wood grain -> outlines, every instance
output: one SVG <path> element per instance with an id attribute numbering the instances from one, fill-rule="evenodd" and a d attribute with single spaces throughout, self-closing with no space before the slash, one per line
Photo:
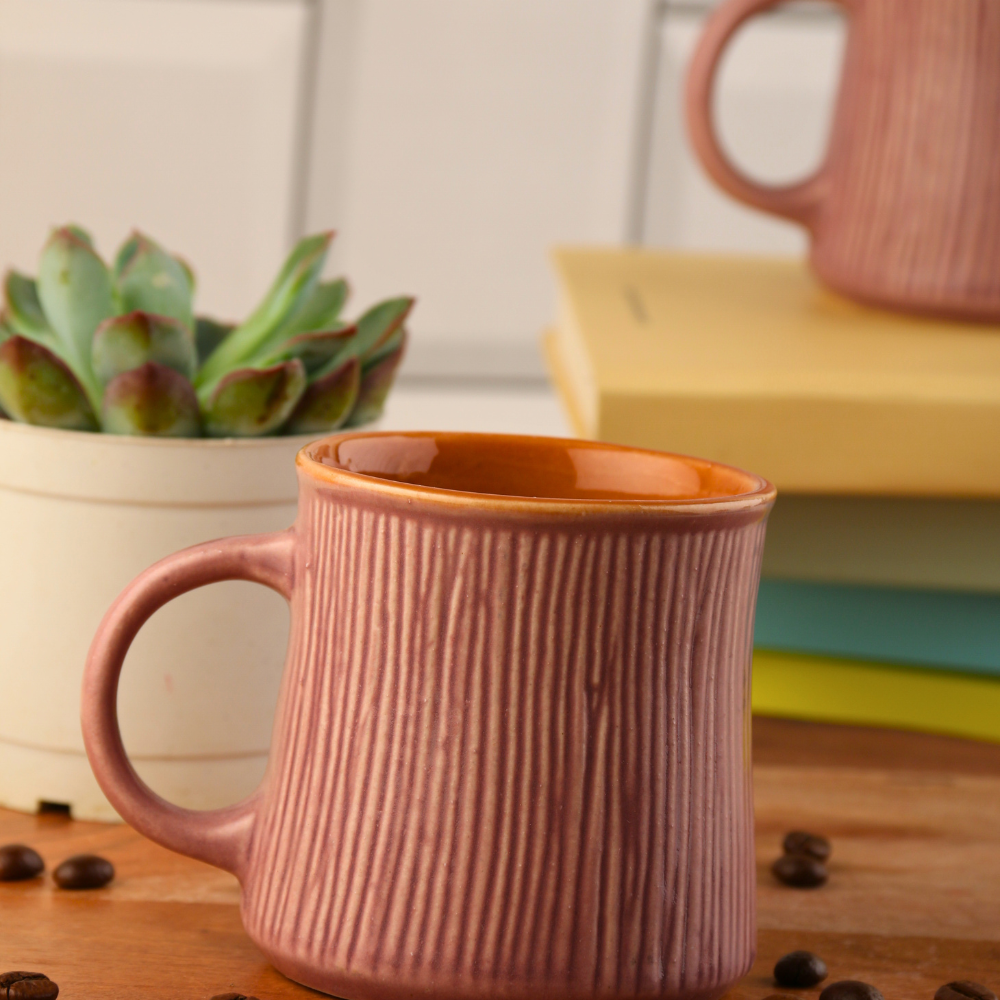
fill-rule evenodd
<path id="1" fill-rule="evenodd" d="M 855 769 L 802 769 L 762 766 L 755 768 L 758 878 L 758 918 L 761 928 L 899 935 L 1000 941 L 1000 778 L 912 772 L 859 771 Z M 782 836 L 793 828 L 815 829 L 829 836 L 834 845 L 829 882 L 821 891 L 792 891 L 775 882 L 768 867 L 779 853 Z"/>
<path id="2" fill-rule="evenodd" d="M 993 942 L 971 941 L 941 941 L 934 937 L 902 937 L 886 935 L 801 932 L 791 935 L 786 931 L 763 929 L 759 934 L 757 959 L 751 972 L 728 996 L 729 1000 L 760 1000 L 776 991 L 771 972 L 778 958 L 794 948 L 802 948 L 823 956 L 830 971 L 829 980 L 812 989 L 781 989 L 782 993 L 805 998 L 815 998 L 826 983 L 842 979 L 855 979 L 876 984 L 887 1000 L 931 1000 L 937 988 L 944 983 L 960 979 L 992 984 L 994 990 L 1000 978 L 1000 946 Z"/>
<path id="3" fill-rule="evenodd" d="M 1000 987 L 1000 764 L 993 746 L 912 734 L 756 719 L 755 724 L 759 933 L 758 958 L 751 973 L 729 995 L 735 1000 L 759 1000 L 775 990 L 769 971 L 781 953 L 805 947 L 825 957 L 833 978 L 860 978 L 877 984 L 889 1000 L 929 1000 L 940 983 L 963 977 Z M 0 970 L 23 968 L 46 972 L 60 984 L 62 998 L 205 998 L 226 991 L 246 991 L 262 999 L 317 995 L 291 982 L 272 969 L 241 928 L 235 878 L 155 846 L 126 827 L 73 822 L 64 818 L 0 812 L 0 843 L 27 842 L 39 849 L 50 871 L 64 857 L 84 851 L 98 852 L 115 862 L 119 876 L 109 889 L 78 893 L 56 892 L 47 876 L 29 883 L 0 885 Z M 830 883 L 820 890 L 792 890 L 775 883 L 768 869 L 788 828 L 805 826 L 830 835 L 834 845 Z M 785 991 L 811 999 L 815 990 Z"/>
<path id="4" fill-rule="evenodd" d="M 866 770 L 903 770 L 968 774 L 1000 775 L 1000 745 L 940 735 L 856 726 L 819 724 L 789 719 L 754 717 L 753 754 L 755 764 L 808 767 L 848 767 Z"/>

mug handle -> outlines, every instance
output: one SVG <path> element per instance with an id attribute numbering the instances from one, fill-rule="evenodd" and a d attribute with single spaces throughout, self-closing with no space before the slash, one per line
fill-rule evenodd
<path id="1" fill-rule="evenodd" d="M 229 538 L 192 547 L 159 561 L 130 583 L 107 612 L 92 643 L 84 674 L 81 715 L 84 743 L 95 777 L 112 805 L 129 824 L 156 843 L 241 876 L 254 822 L 258 792 L 233 806 L 211 811 L 196 811 L 175 806 L 154 793 L 138 776 L 124 750 L 117 715 L 117 684 L 126 654 L 139 629 L 153 613 L 175 597 L 206 584 L 230 580 L 245 580 L 264 584 L 289 599 L 293 588 L 295 535 L 293 529 L 277 533 Z"/>
<path id="2" fill-rule="evenodd" d="M 803 181 L 787 185 L 768 185 L 755 182 L 735 166 L 723 150 L 713 125 L 712 101 L 719 60 L 727 44 L 744 21 L 777 5 L 784 0 L 730 0 L 717 8 L 708 19 L 691 60 L 687 75 L 685 101 L 689 136 L 696 154 L 707 172 L 717 184 L 735 198 L 754 207 L 811 227 L 816 211 L 826 196 L 828 185 L 828 176 L 824 165 Z M 858 0 L 836 0 L 850 11 Z"/>

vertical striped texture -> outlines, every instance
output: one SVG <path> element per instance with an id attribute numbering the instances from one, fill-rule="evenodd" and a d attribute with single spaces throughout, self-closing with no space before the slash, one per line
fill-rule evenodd
<path id="1" fill-rule="evenodd" d="M 1000 2 L 996 0 L 858 0 L 853 4 L 840 100 L 825 170 L 831 186 L 814 227 L 813 263 L 821 277 L 844 293 L 892 305 L 1000 321 Z"/>
<path id="2" fill-rule="evenodd" d="M 272 753 L 272 771 L 258 820 L 244 894 L 244 920 L 249 933 L 281 970 L 303 982 L 354 1000 L 434 991 L 442 997 L 718 996 L 749 968 L 754 950 L 754 872 L 749 750 L 749 670 L 754 599 L 764 524 L 740 515 L 590 522 L 583 526 L 539 519 L 472 521 L 451 515 L 346 505 L 331 491 L 304 491 L 298 531 L 303 535 L 293 611 L 292 641 Z"/>

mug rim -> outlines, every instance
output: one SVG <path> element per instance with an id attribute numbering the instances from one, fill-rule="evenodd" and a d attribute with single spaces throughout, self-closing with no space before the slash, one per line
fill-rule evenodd
<path id="1" fill-rule="evenodd" d="M 414 430 L 359 430 L 329 435 L 313 441 L 299 450 L 296 457 L 296 468 L 316 481 L 409 501 L 418 500 L 451 508 L 465 508 L 544 513 L 572 513 L 576 514 L 638 511 L 691 514 L 746 510 L 770 505 L 776 497 L 776 487 L 765 478 L 728 464 L 676 453 L 580 438 L 477 432 Z M 539 442 L 669 458 L 691 465 L 698 463 L 743 476 L 755 483 L 755 487 L 745 492 L 704 497 L 648 499 L 534 497 L 458 490 L 396 481 L 323 463 L 314 455 L 317 449 L 351 438 L 476 438 L 510 443 Z"/>

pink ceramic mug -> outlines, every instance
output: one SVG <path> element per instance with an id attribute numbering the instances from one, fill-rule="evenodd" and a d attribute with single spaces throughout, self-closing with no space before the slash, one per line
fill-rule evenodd
<path id="1" fill-rule="evenodd" d="M 167 558 L 134 581 L 107 614 L 91 649 L 83 691 L 83 725 L 88 754 L 101 786 L 125 820 L 157 842 L 235 873 L 242 884 L 242 915 L 247 932 L 278 969 L 294 980 L 351 1000 L 432 996 L 448 998 L 718 997 L 749 970 L 754 952 L 754 860 L 749 743 L 749 675 L 755 598 L 766 519 L 775 491 L 765 480 L 715 463 L 591 442 L 493 435 L 355 433 L 322 440 L 299 453 L 299 518 L 288 532 L 208 543 Z M 224 810 L 196 813 L 169 805 L 141 783 L 125 755 L 116 718 L 116 688 L 125 653 L 143 622 L 169 599 L 201 585 L 225 579 L 253 579 L 283 593 L 291 603 L 291 634 L 267 777 L 254 797 Z"/>
<path id="2" fill-rule="evenodd" d="M 791 186 L 767 186 L 749 179 L 730 162 L 714 132 L 711 105 L 718 62 L 731 36 L 748 17 L 779 5 L 780 0 L 725 0 L 710 17 L 689 67 L 687 101 L 689 133 L 696 153 L 714 181 L 740 201 L 805 225 L 811 233 L 811 262 L 818 276 L 834 289 L 860 300 L 900 309 L 1000 322 L 1000 62 L 1000 3 L 996 0 L 836 0 L 848 13 L 849 27 L 840 88 L 826 159 L 816 174 Z"/>

